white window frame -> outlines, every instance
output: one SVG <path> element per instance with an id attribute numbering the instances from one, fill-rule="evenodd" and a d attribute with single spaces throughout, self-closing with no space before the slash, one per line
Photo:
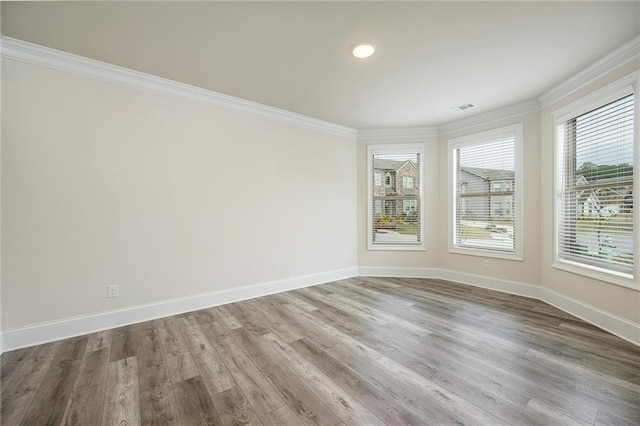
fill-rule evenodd
<path id="1" fill-rule="evenodd" d="M 374 180 L 376 181 L 374 182 L 375 186 L 382 186 L 382 182 L 383 178 L 382 173 L 375 173 Z"/>
<path id="2" fill-rule="evenodd" d="M 409 143 L 405 144 L 367 145 L 367 249 L 377 251 L 381 250 L 394 251 L 426 251 L 425 230 L 426 217 L 425 200 L 425 179 L 426 145 L 422 143 Z M 419 186 L 420 212 L 420 243 L 414 244 L 393 244 L 373 243 L 373 155 L 378 154 L 402 154 L 404 153 L 411 154 L 416 153 L 420 154 Z"/>
<path id="3" fill-rule="evenodd" d="M 519 261 L 523 261 L 523 234 L 522 230 L 523 212 L 522 202 L 523 198 L 523 172 L 522 150 L 523 140 L 523 124 L 517 124 L 455 138 L 449 139 L 448 144 L 448 214 L 449 218 L 448 235 L 448 252 L 453 253 Z M 514 216 L 514 252 L 507 252 L 490 248 L 468 247 L 456 244 L 455 238 L 456 234 L 456 159 L 454 153 L 455 149 L 492 142 L 507 136 L 514 136 L 514 174 L 515 178 L 514 193 L 514 208 L 511 212 Z"/>
<path id="4" fill-rule="evenodd" d="M 551 138 L 554 148 L 552 152 L 553 176 L 551 192 L 553 200 L 553 260 L 552 267 L 565 271 L 636 290 L 640 290 L 638 279 L 640 275 L 640 238 L 635 237 L 634 266 L 632 275 L 579 262 L 560 258 L 559 251 L 559 239 L 558 224 L 560 223 L 559 210 L 557 171 L 560 166 L 559 159 L 558 126 L 569 119 L 583 114 L 621 98 L 626 95 L 634 93 L 634 202 L 633 206 L 634 216 L 633 224 L 636 235 L 640 229 L 640 214 L 638 214 L 640 203 L 637 191 L 640 186 L 640 174 L 637 170 L 640 166 L 640 96 L 638 89 L 640 85 L 640 72 L 634 72 L 559 109 L 551 114 Z"/>

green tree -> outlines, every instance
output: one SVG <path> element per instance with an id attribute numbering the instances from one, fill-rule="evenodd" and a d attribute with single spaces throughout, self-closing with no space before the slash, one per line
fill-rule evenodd
<path id="1" fill-rule="evenodd" d="M 584 162 L 576 172 L 576 176 L 583 176 L 590 183 L 594 183 L 599 180 L 615 178 L 629 177 L 633 177 L 633 166 L 627 163 L 617 164 L 619 165 L 598 165 L 591 162 Z"/>

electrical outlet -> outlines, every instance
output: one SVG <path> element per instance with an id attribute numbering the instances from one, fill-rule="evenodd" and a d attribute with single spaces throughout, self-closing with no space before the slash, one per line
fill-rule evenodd
<path id="1" fill-rule="evenodd" d="M 482 262 L 482 267 L 485 269 L 489 269 L 490 267 L 490 261 L 487 259 L 483 259 Z"/>
<path id="2" fill-rule="evenodd" d="M 114 298 L 118 297 L 119 292 L 119 288 L 118 285 L 108 285 L 107 288 L 107 297 L 110 298 Z"/>

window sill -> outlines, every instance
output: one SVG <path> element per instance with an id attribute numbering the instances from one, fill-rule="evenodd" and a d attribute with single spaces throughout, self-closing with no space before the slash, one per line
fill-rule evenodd
<path id="1" fill-rule="evenodd" d="M 489 258 L 495 258 L 499 259 L 519 261 L 523 261 L 523 257 L 521 254 L 517 253 L 501 252 L 493 250 L 489 250 L 480 248 L 471 248 L 454 246 L 449 248 L 449 253 L 456 254 L 468 255 L 484 257 Z"/>
<path id="2" fill-rule="evenodd" d="M 640 291 L 640 285 L 634 280 L 632 275 L 613 271 L 608 271 L 604 269 L 581 264 L 576 262 L 561 260 L 556 260 L 552 265 L 554 268 L 568 272 L 584 276 L 601 281 L 635 290 Z"/>
<path id="3" fill-rule="evenodd" d="M 426 251 L 426 247 L 423 245 L 413 245 L 391 244 L 369 244 L 367 249 L 371 251 Z"/>

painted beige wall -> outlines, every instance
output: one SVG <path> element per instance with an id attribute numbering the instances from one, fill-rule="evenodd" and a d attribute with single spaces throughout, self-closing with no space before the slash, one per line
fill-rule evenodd
<path id="1" fill-rule="evenodd" d="M 538 213 L 540 192 L 540 152 L 539 147 L 540 135 L 539 112 L 532 112 L 526 114 L 440 135 L 439 140 L 439 168 L 438 179 L 441 188 L 438 205 L 438 226 L 441 231 L 438 240 L 438 263 L 441 268 L 465 273 L 535 285 L 540 283 L 540 257 L 539 253 L 540 239 L 540 218 Z M 446 166 L 448 159 L 448 140 L 454 138 L 520 123 L 523 124 L 523 223 L 523 261 L 517 261 L 450 253 L 448 251 L 448 235 L 449 219 L 447 186 L 449 170 Z M 490 259 L 490 269 L 482 269 L 482 259 Z"/>
<path id="2" fill-rule="evenodd" d="M 543 196 L 541 200 L 541 254 L 542 258 L 541 267 L 541 285 L 552 290 L 633 322 L 640 323 L 640 292 L 634 290 L 563 271 L 552 267 L 553 259 L 553 200 L 551 196 Z M 556 110 L 640 68 L 640 61 L 636 60 L 552 105 L 543 108 L 541 114 L 541 162 L 542 177 L 541 182 L 543 193 L 548 194 L 553 194 L 552 170 L 553 166 L 552 159 L 553 148 L 551 114 Z"/>
<path id="3" fill-rule="evenodd" d="M 358 265 L 362 267 L 372 266 L 377 267 L 416 267 L 421 268 L 437 266 L 437 248 L 436 243 L 438 236 L 438 227 L 437 220 L 438 212 L 436 204 L 430 200 L 437 200 L 439 190 L 441 186 L 438 181 L 438 148 L 437 137 L 412 138 L 358 139 L 358 160 L 357 164 L 358 180 L 358 191 L 357 195 L 358 207 Z M 423 179 L 427 196 L 425 232 L 426 251 L 367 250 L 367 145 L 401 144 L 403 143 L 424 143 L 426 147 L 425 175 Z"/>
<path id="4" fill-rule="evenodd" d="M 2 304 L 2 327 L 6 329 L 157 301 L 356 266 L 356 145 L 354 141 L 189 101 L 3 59 L 2 176 Z M 120 298 L 106 299 L 106 285 L 119 284 Z"/>

